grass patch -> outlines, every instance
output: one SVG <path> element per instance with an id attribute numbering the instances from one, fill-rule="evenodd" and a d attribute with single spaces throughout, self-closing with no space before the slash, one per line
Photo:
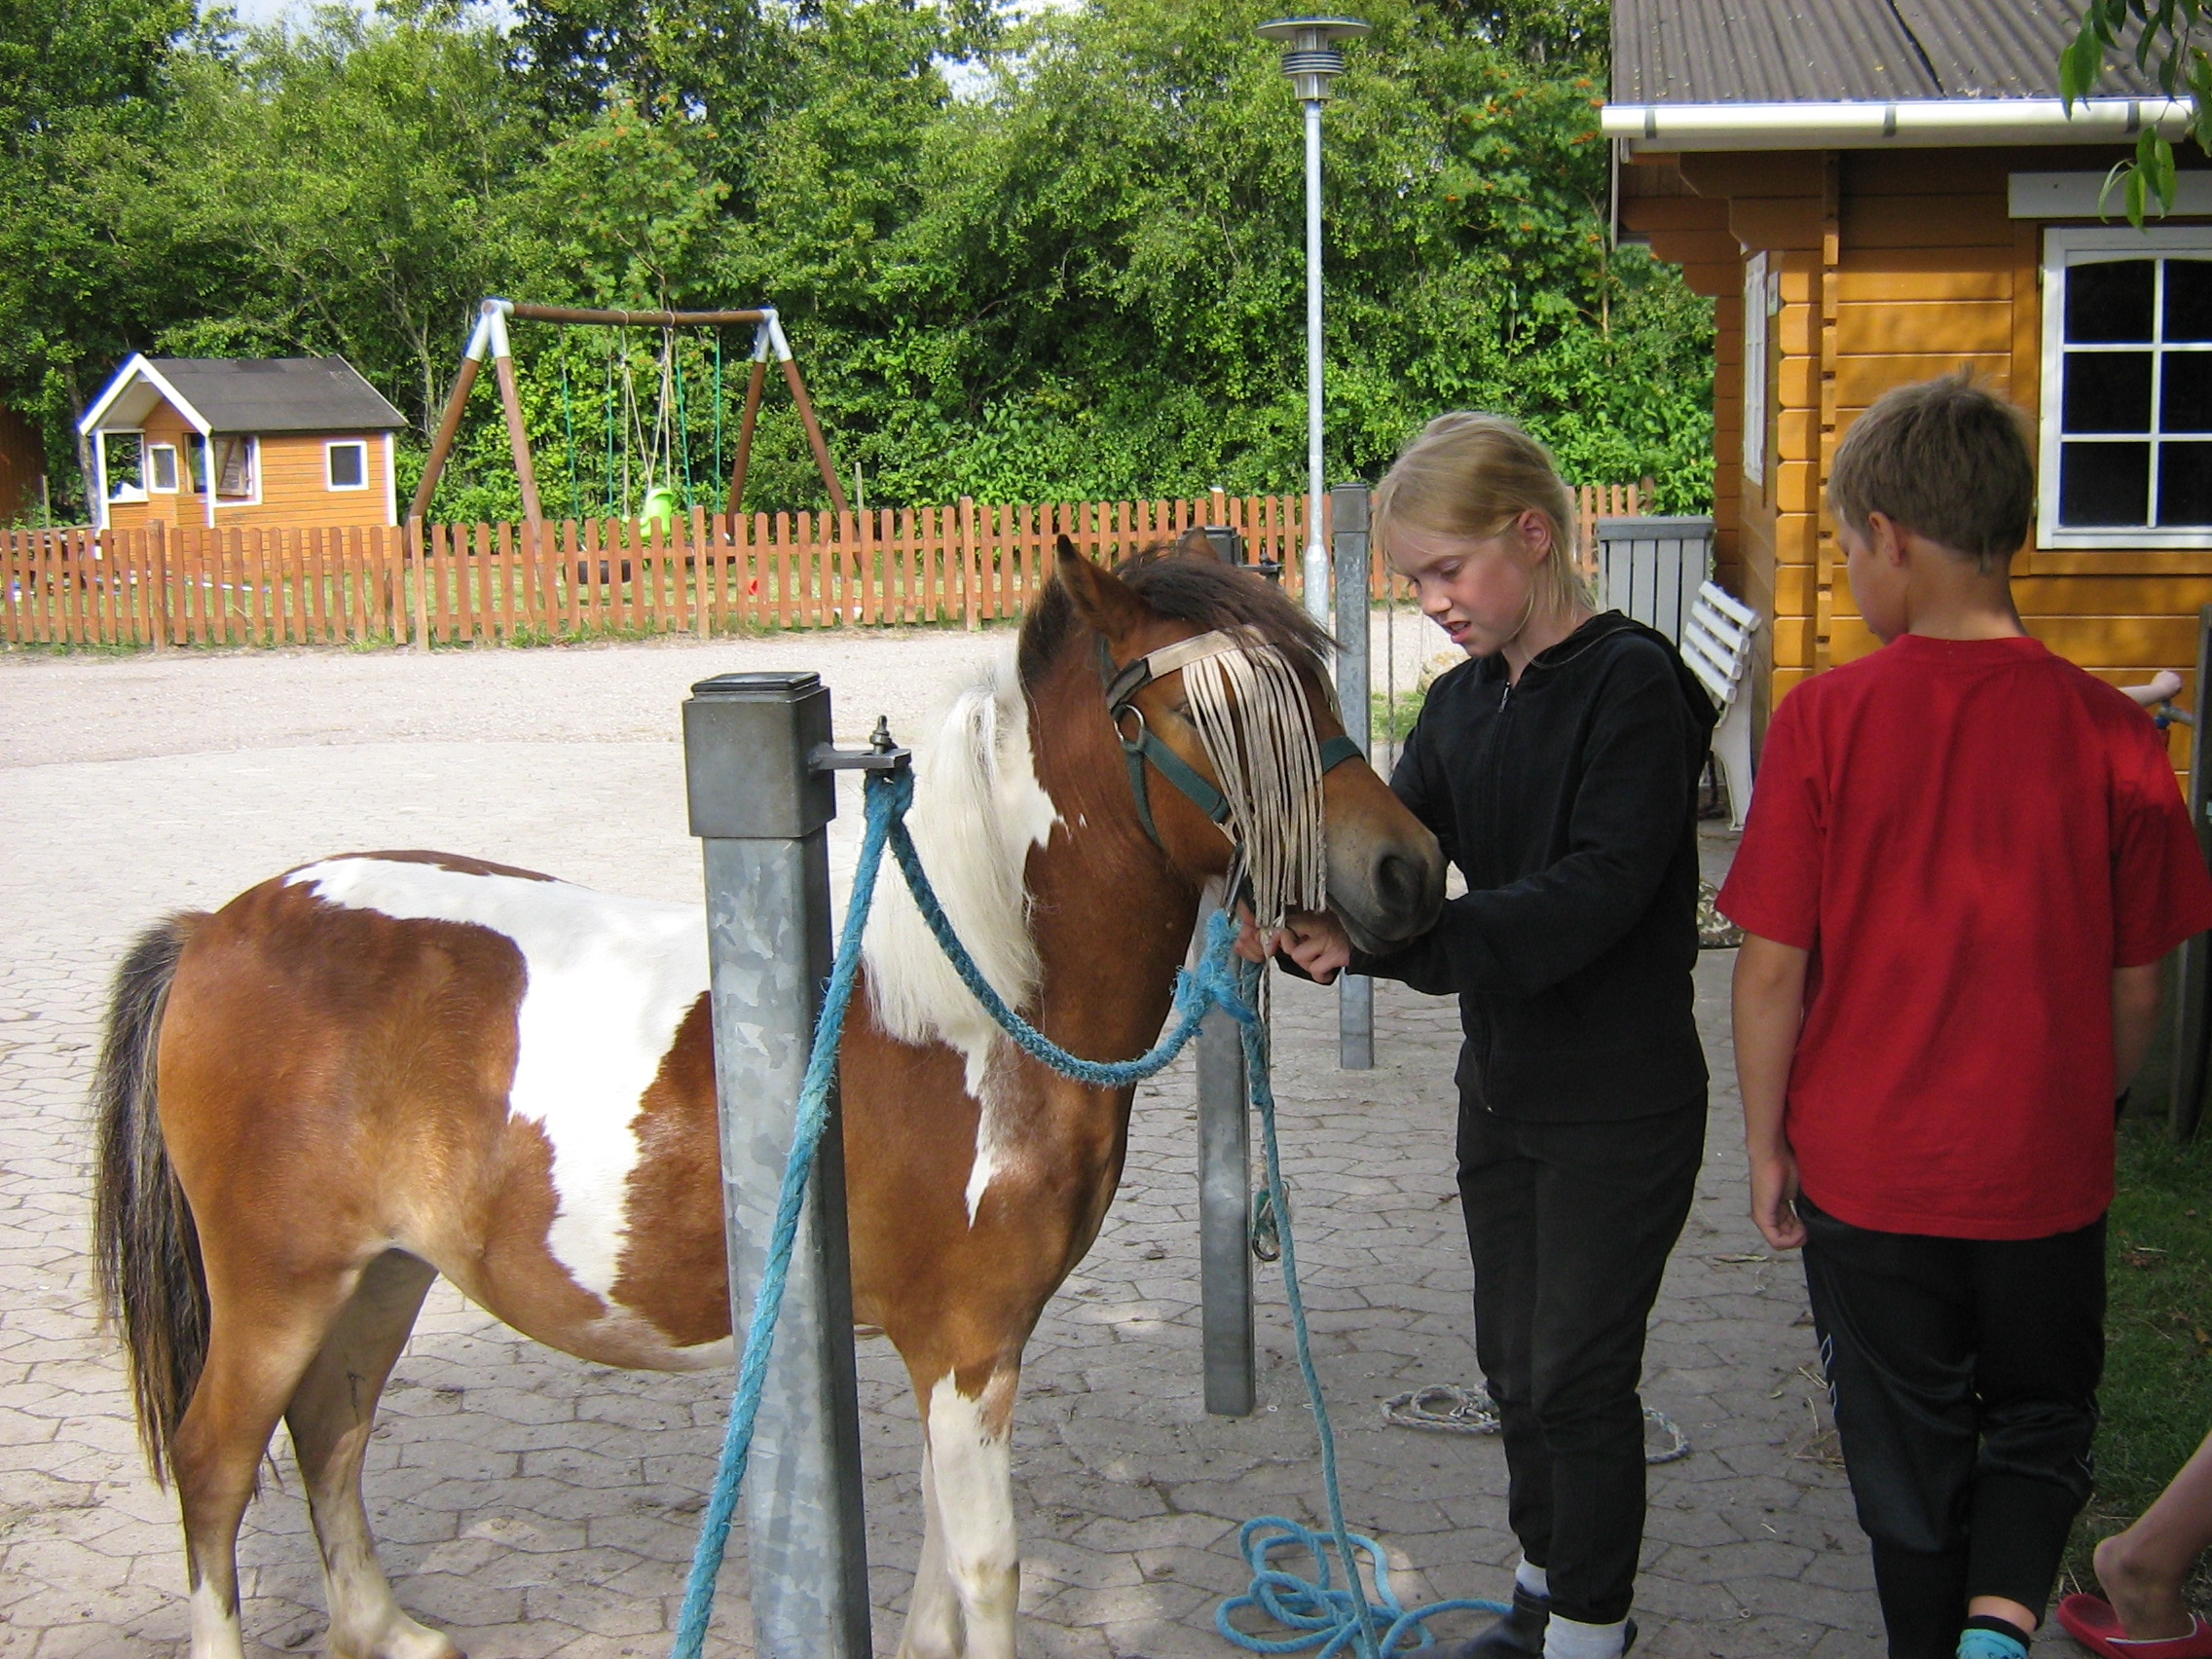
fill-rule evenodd
<path id="1" fill-rule="evenodd" d="M 1384 692 L 1374 692 L 1371 696 L 1371 716 L 1374 740 L 1379 743 L 1401 744 L 1410 733 L 1419 715 L 1425 696 L 1423 688 L 1399 691 L 1394 710 Z"/>
<path id="2" fill-rule="evenodd" d="M 2094 1494 L 2076 1526 L 2067 1560 L 2067 1576 L 2091 1586 L 2090 1552 L 2097 1541 L 2131 1523 L 2157 1494 L 2212 1429 L 2212 1133 L 2202 1133 L 2188 1147 L 2172 1142 L 2161 1114 L 2137 1110 L 2120 1123 L 2117 1195 L 2109 1217 L 2107 1350 Z M 2212 1582 L 2200 1567 L 2192 1590 L 2198 1605 L 2208 1605 Z"/>

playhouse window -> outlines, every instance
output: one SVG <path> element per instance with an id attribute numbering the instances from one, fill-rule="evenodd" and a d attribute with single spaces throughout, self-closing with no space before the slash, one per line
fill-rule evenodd
<path id="1" fill-rule="evenodd" d="M 2053 547 L 2212 546 L 2212 230 L 2098 231 L 2047 232 L 2041 540 Z"/>
<path id="2" fill-rule="evenodd" d="M 255 443 L 251 437 L 238 436 L 214 438 L 216 488 L 217 499 L 251 500 L 255 493 Z"/>
<path id="3" fill-rule="evenodd" d="M 367 489 L 366 442 L 355 440 L 330 443 L 326 448 L 328 488 L 335 491 Z"/>
<path id="4" fill-rule="evenodd" d="M 102 434 L 102 463 L 109 500 L 114 501 L 134 501 L 144 499 L 143 446 L 142 434 L 136 431 L 111 431 Z"/>
<path id="5" fill-rule="evenodd" d="M 150 490 L 159 493 L 176 493 L 178 489 L 178 455 L 175 445 L 157 444 L 147 446 L 145 454 L 147 485 Z"/>

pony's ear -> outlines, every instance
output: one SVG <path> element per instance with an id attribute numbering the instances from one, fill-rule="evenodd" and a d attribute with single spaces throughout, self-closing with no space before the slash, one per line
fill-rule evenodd
<path id="1" fill-rule="evenodd" d="M 1213 540 L 1206 533 L 1204 527 L 1193 526 L 1184 533 L 1175 545 L 1174 552 L 1180 556 L 1219 559 Z"/>
<path id="2" fill-rule="evenodd" d="M 1124 638 L 1141 622 L 1146 613 L 1143 603 L 1123 579 L 1085 557 L 1064 534 L 1057 539 L 1057 578 L 1066 590 L 1078 615 L 1111 642 Z"/>

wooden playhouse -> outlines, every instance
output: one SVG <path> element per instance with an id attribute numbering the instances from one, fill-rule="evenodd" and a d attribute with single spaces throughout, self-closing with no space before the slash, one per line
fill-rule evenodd
<path id="1" fill-rule="evenodd" d="M 332 528 L 396 525 L 395 435 L 405 419 L 343 358 L 234 359 L 150 358 L 141 354 L 127 361 L 79 424 L 91 451 L 92 520 L 95 527 L 133 530 L 152 525 L 219 528 L 276 527 Z"/>
<path id="2" fill-rule="evenodd" d="M 2134 683 L 2166 667 L 2194 678 L 2199 608 L 2212 602 L 2212 169 L 2188 146 L 2175 212 L 2138 233 L 2102 187 L 2146 122 L 2179 137 L 2184 118 L 2127 59 L 2068 115 L 2057 96 L 2056 63 L 2077 23 L 2070 0 L 1613 0 L 1614 75 L 1603 121 L 1618 161 L 1617 224 L 1716 301 L 1715 560 L 1716 577 L 1762 615 L 1751 690 L 1758 733 L 1774 701 L 1804 677 L 1877 647 L 1857 612 L 1823 498 L 1828 464 L 1851 421 L 1886 388 L 1967 366 L 2030 416 L 2039 459 L 2039 514 L 2030 543 L 2014 563 L 2015 591 L 2030 629 L 2059 653 L 2115 682 Z"/>

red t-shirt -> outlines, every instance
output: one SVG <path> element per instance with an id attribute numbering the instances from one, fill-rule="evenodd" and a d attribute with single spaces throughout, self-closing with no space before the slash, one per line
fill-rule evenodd
<path id="1" fill-rule="evenodd" d="M 2110 1206 L 2114 1177 L 2112 971 L 2152 962 L 2212 923 L 2212 888 L 2159 731 L 2132 701 L 2026 638 L 1965 642 L 1905 635 L 1872 655 L 1804 682 L 1784 700 L 1769 727 L 1749 822 L 1718 907 L 1746 931 L 1813 952 L 1785 1124 L 1804 1190 L 1822 1209 L 1862 1229 L 1974 1238 L 2036 1238 L 2087 1226 Z"/>

